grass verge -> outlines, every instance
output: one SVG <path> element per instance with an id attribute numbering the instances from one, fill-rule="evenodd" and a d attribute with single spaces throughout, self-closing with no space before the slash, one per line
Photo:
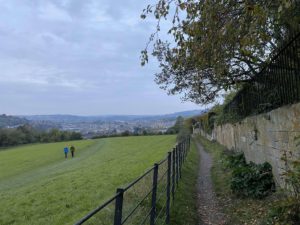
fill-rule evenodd
<path id="1" fill-rule="evenodd" d="M 246 198 L 238 198 L 232 194 L 230 187 L 231 174 L 231 170 L 224 165 L 224 153 L 227 149 L 225 147 L 215 142 L 212 142 L 202 137 L 196 137 L 202 144 L 206 150 L 210 152 L 213 158 L 212 177 L 213 182 L 216 194 L 218 198 L 220 205 L 223 209 L 228 218 L 227 225 L 239 225 L 243 224 L 252 225 L 264 224 L 265 219 L 267 216 L 269 211 L 272 206 L 278 199 L 278 194 L 274 194 L 266 198 L 261 200 Z"/>
<path id="2" fill-rule="evenodd" d="M 197 182 L 199 161 L 199 157 L 194 140 L 191 143 L 191 148 L 186 160 L 183 166 L 182 171 L 182 178 L 179 182 L 178 188 L 175 194 L 175 200 L 172 205 L 171 214 L 171 220 L 170 224 L 175 225 L 193 225 L 198 224 L 197 201 Z"/>

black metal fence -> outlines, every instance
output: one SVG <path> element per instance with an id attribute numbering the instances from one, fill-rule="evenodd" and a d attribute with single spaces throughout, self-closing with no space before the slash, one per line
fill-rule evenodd
<path id="1" fill-rule="evenodd" d="M 148 224 L 152 225 L 157 224 L 170 224 L 170 208 L 175 197 L 175 192 L 182 174 L 181 173 L 183 164 L 190 148 L 190 137 L 177 144 L 164 159 L 157 163 L 138 178 L 125 187 L 117 189 L 116 194 L 110 199 L 95 209 L 75 224 L 76 225 L 86 224 L 93 225 L 116 225 L 131 224 L 137 225 Z"/>
<path id="2" fill-rule="evenodd" d="M 300 33 L 299 33 L 291 37 L 286 44 L 277 53 L 271 60 L 269 64 L 261 70 L 259 74 L 257 74 L 251 82 L 244 86 L 242 90 L 238 92 L 234 99 L 224 107 L 224 112 L 239 117 L 243 118 L 250 115 L 266 112 L 284 105 L 296 103 L 300 101 Z"/>

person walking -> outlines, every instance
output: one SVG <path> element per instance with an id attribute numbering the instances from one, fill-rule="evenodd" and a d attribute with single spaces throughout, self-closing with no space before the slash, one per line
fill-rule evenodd
<path id="1" fill-rule="evenodd" d="M 64 147 L 64 152 L 66 160 L 68 155 L 69 150 L 68 147 Z"/>
<path id="2" fill-rule="evenodd" d="M 72 144 L 70 148 L 70 149 L 72 157 L 73 159 L 74 156 L 75 148 Z"/>

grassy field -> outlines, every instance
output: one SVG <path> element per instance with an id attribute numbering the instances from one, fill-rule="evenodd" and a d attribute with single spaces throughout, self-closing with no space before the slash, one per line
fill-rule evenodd
<path id="1" fill-rule="evenodd" d="M 94 140 L 76 141 L 65 143 L 37 144 L 18 147 L 0 151 L 0 197 L 1 201 L 0 208 L 0 225 L 16 224 L 29 225 L 51 224 L 55 225 L 72 224 L 115 193 L 115 189 L 131 181 L 142 173 L 154 163 L 162 159 L 175 143 L 175 136 L 145 136 L 143 137 L 132 137 L 110 138 Z M 64 159 L 63 148 L 66 144 L 74 144 L 77 148 L 75 158 Z"/>

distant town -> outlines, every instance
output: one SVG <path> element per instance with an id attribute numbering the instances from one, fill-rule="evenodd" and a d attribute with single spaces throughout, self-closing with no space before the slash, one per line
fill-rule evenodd
<path id="1" fill-rule="evenodd" d="M 97 116 L 85 116 L 63 115 L 45 115 L 9 116 L 4 114 L 0 116 L 0 128 L 15 128 L 24 124 L 29 124 L 37 129 L 46 131 L 52 129 L 58 129 L 64 131 L 80 132 L 83 138 L 91 138 L 99 136 L 105 136 L 118 135 L 127 132 L 138 135 L 145 134 L 156 134 L 165 133 L 169 128 L 173 126 L 178 116 L 181 116 L 185 118 L 203 113 L 206 110 L 193 110 L 191 111 L 177 112 L 177 113 L 162 115 L 119 115 Z"/>

